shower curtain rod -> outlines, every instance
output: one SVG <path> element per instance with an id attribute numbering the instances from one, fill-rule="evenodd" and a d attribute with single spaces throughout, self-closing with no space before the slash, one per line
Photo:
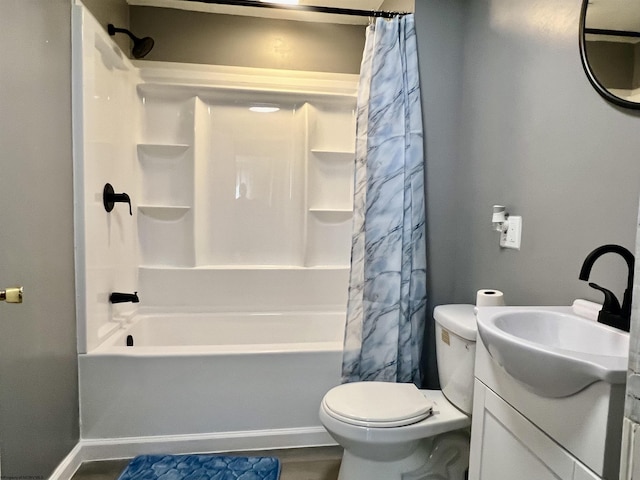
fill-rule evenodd
<path id="1" fill-rule="evenodd" d="M 366 10 L 350 9 L 334 7 L 280 4 L 274 3 L 268 3 L 251 0 L 184 0 L 182 1 L 212 4 L 265 8 L 291 10 L 290 11 L 308 12 L 334 14 L 342 15 L 366 17 L 374 17 L 391 18 L 401 15 L 406 15 L 408 12 L 398 12 L 386 11 Z"/>
<path id="2" fill-rule="evenodd" d="M 618 30 L 606 29 L 589 28 L 585 28 L 583 32 L 590 34 L 595 34 L 613 36 L 625 36 L 637 38 L 640 37 L 640 33 L 638 32 Z"/>

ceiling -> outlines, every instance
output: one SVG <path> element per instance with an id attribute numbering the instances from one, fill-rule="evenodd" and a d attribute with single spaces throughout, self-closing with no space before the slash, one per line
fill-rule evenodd
<path id="1" fill-rule="evenodd" d="M 354 24 L 367 24 L 369 19 L 364 17 L 293 11 L 281 9 L 210 4 L 196 1 L 174 0 L 126 0 L 131 5 L 161 7 L 212 13 L 240 15 L 279 19 L 331 23 Z M 335 7 L 359 10 L 379 10 L 384 0 L 300 0 L 299 5 Z M 413 11 L 414 0 L 406 0 L 407 10 Z"/>

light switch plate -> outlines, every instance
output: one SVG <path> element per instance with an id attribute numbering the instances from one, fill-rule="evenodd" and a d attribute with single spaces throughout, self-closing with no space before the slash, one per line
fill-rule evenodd
<path id="1" fill-rule="evenodd" d="M 504 248 L 508 248 L 515 249 L 519 250 L 521 243 L 522 221 L 522 216 L 508 216 L 508 228 L 506 232 L 501 233 L 500 238 L 500 246 Z"/>

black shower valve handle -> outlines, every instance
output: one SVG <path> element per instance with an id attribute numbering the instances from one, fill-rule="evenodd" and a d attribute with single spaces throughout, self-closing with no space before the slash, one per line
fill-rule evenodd
<path id="1" fill-rule="evenodd" d="M 125 193 L 115 193 L 115 192 L 111 184 L 107 183 L 104 187 L 103 192 L 103 204 L 107 212 L 111 212 L 113 210 L 115 203 L 127 203 L 129 206 L 129 212 L 132 216 L 132 210 L 131 201 L 129 195 Z"/>

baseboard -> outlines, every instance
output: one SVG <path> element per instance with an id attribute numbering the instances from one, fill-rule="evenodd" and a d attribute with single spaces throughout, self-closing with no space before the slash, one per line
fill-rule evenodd
<path id="1" fill-rule="evenodd" d="M 70 480 L 82 462 L 128 458 L 138 455 L 163 453 L 172 454 L 264 450 L 335 445 L 337 444 L 322 427 L 229 432 L 205 434 L 138 437 L 99 439 L 82 439 L 53 473 L 49 480 Z"/>
<path id="2" fill-rule="evenodd" d="M 80 441 L 62 461 L 54 471 L 49 478 L 49 480 L 70 480 L 73 475 L 84 461 L 82 457 L 82 446 Z"/>

